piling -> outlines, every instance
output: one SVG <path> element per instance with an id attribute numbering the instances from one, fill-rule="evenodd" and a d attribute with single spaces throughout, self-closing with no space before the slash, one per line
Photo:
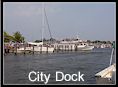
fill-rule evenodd
<path id="1" fill-rule="evenodd" d="M 6 48 L 5 51 L 5 53 L 9 53 L 9 48 Z"/>
<path id="2" fill-rule="evenodd" d="M 66 44 L 65 46 L 65 52 L 66 50 Z"/>
<path id="3" fill-rule="evenodd" d="M 42 53 L 42 44 L 40 47 L 40 53 Z"/>
<path id="4" fill-rule="evenodd" d="M 33 46 L 33 55 L 34 53 L 34 44 Z"/>
<path id="5" fill-rule="evenodd" d="M 59 50 L 60 48 L 61 47 L 57 45 L 56 47 L 57 53 Z"/>
<path id="6" fill-rule="evenodd" d="M 72 50 L 72 44 L 71 46 L 71 52 Z"/>
<path id="7" fill-rule="evenodd" d="M 17 44 L 15 44 L 15 55 L 17 55 Z"/>
<path id="8" fill-rule="evenodd" d="M 24 43 L 24 55 L 26 50 L 26 45 Z"/>
<path id="9" fill-rule="evenodd" d="M 68 44 L 68 52 L 70 50 L 70 46 Z"/>
<path id="10" fill-rule="evenodd" d="M 75 43 L 75 51 L 77 51 L 77 45 Z"/>
<path id="11" fill-rule="evenodd" d="M 46 53 L 48 53 L 48 44 L 47 47 L 46 45 L 47 49 Z"/>

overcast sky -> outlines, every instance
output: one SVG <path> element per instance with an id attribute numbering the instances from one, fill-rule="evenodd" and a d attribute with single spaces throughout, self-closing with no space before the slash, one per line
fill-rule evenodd
<path id="1" fill-rule="evenodd" d="M 46 4 L 45 2 L 46 15 L 47 13 L 48 20 L 53 38 L 60 39 L 68 37 L 71 38 L 76 37 L 78 34 L 81 39 L 96 40 L 115 40 L 116 34 L 116 4 L 115 2 L 93 3 L 89 2 L 89 3 L 82 2 L 78 2 L 74 3 L 70 2 L 66 3 L 62 2 L 55 3 L 57 2 L 47 2 Z M 40 2 L 23 2 L 19 3 L 15 2 L 6 2 L 4 3 L 3 4 L 3 26 L 4 30 L 11 34 L 12 34 L 17 31 L 20 31 L 23 35 L 27 41 L 33 41 L 37 39 L 41 39 L 42 21 L 42 3 Z M 45 38 L 49 38 L 49 34 L 48 29 L 46 22 L 45 21 L 44 32 L 44 36 Z"/>

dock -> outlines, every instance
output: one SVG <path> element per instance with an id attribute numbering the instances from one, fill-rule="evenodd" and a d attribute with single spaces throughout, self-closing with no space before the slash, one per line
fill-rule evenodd
<path id="1" fill-rule="evenodd" d="M 95 47 L 93 46 L 89 46 L 88 43 L 84 42 L 74 41 L 62 41 L 58 43 L 48 43 L 44 42 L 46 43 L 41 42 L 37 43 L 33 42 L 21 43 L 15 43 L 12 47 L 9 43 L 5 45 L 4 46 L 4 52 L 7 53 L 16 53 L 14 54 L 21 53 L 25 53 L 23 54 L 28 53 L 32 53 L 37 52 L 42 53 L 46 52 L 44 53 L 50 53 L 62 51 L 78 51 L 87 50 L 91 50 Z"/>

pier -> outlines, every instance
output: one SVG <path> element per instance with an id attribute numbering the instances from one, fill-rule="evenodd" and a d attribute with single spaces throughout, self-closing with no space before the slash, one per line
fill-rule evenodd
<path id="1" fill-rule="evenodd" d="M 67 51 L 82 51 L 89 50 L 89 51 L 93 49 L 94 48 L 96 48 L 95 44 L 91 44 L 86 42 L 87 41 L 83 41 L 75 40 L 77 41 L 71 40 L 69 41 L 61 41 L 52 43 L 44 42 L 37 42 L 39 43 L 33 42 L 18 43 L 16 43 L 12 44 L 12 45 L 8 43 L 6 44 L 4 44 L 4 52 L 7 53 L 16 53 L 14 54 L 20 53 L 24 53 L 24 54 L 28 53 L 32 53 L 34 54 L 35 52 L 42 53 L 50 53 L 62 51 L 62 52 Z"/>
<path id="2" fill-rule="evenodd" d="M 29 44 L 25 43 L 27 44 L 14 44 L 14 46 L 12 46 L 8 45 L 8 44 L 4 46 L 4 50 L 5 54 L 10 53 L 19 54 L 17 53 L 22 53 L 27 54 L 25 53 L 30 53 L 34 54 L 35 52 L 42 53 L 50 53 L 62 51 L 62 52 L 65 51 L 77 51 L 77 45 L 75 44 L 71 44 L 70 43 L 68 44 L 69 43 L 65 44 L 60 43 L 60 44 L 57 43 L 49 45 L 48 44 L 42 45 L 41 44 L 37 46 L 38 45 L 33 45 Z"/>
<path id="3" fill-rule="evenodd" d="M 10 46 L 9 44 L 5 44 L 4 47 L 4 54 L 12 53 L 16 54 L 21 53 L 25 54 L 30 53 L 34 54 L 35 52 L 42 53 L 53 53 L 54 51 L 53 52 L 53 47 L 52 47 L 48 45 L 41 45 L 37 46 L 25 43 L 26 44 L 14 44 L 14 46 Z"/>

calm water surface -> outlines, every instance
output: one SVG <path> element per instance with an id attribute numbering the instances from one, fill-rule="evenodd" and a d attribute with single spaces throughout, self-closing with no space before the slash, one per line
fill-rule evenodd
<path id="1" fill-rule="evenodd" d="M 19 55 L 9 54 L 4 56 L 4 83 L 7 84 L 45 84 L 42 82 L 30 82 L 28 78 L 28 74 L 33 70 L 34 71 L 41 71 L 47 74 L 51 74 L 50 80 L 49 80 L 48 84 L 96 84 L 95 74 L 100 71 L 109 66 L 110 55 L 111 53 L 111 49 L 106 48 L 104 49 L 95 49 L 91 51 L 77 52 L 64 52 L 48 54 L 26 54 L 28 55 L 18 54 Z M 57 71 L 61 71 L 67 74 L 67 73 L 72 74 L 76 73 L 79 71 L 84 74 L 85 74 L 84 79 L 85 80 L 84 82 L 80 81 L 74 82 L 70 81 L 68 82 L 62 81 L 64 82 L 56 82 L 55 79 L 55 72 Z"/>

